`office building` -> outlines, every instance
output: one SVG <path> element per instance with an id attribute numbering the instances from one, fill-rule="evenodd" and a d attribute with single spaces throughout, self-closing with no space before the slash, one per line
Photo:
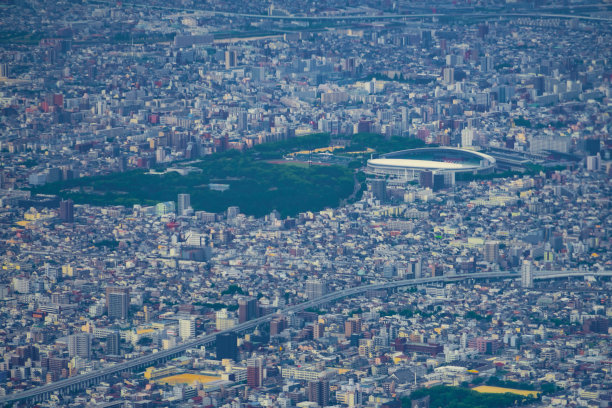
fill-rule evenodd
<path id="1" fill-rule="evenodd" d="M 91 356 L 91 348 L 92 336 L 87 333 L 78 333 L 80 334 L 75 334 L 68 337 L 68 351 L 70 357 L 80 357 L 88 360 Z"/>
<path id="2" fill-rule="evenodd" d="M 108 316 L 110 318 L 119 319 L 123 320 L 127 319 L 129 314 L 130 294 L 129 288 L 125 287 L 110 286 L 106 288 L 106 304 Z"/>
<path id="3" fill-rule="evenodd" d="M 216 335 L 216 355 L 218 360 L 225 359 L 232 359 L 236 361 L 238 360 L 238 354 L 237 337 L 236 333 L 232 332 L 228 332 Z"/>
<path id="4" fill-rule="evenodd" d="M 239 307 L 238 311 L 239 323 L 243 323 L 258 317 L 258 303 L 256 298 L 251 297 L 247 298 L 242 298 L 238 300 Z"/>
<path id="5" fill-rule="evenodd" d="M 59 215 L 62 222 L 65 222 L 70 223 L 74 222 L 74 205 L 73 201 L 69 199 L 70 200 L 63 200 L 60 202 Z"/>

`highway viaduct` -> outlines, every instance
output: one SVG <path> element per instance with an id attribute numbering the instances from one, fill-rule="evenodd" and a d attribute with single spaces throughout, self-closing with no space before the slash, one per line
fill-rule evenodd
<path id="1" fill-rule="evenodd" d="M 183 354 L 186 350 L 214 344 L 216 335 L 227 332 L 243 333 L 253 329 L 257 326 L 266 323 L 279 314 L 299 311 L 372 290 L 388 289 L 427 284 L 452 282 L 466 280 L 511 279 L 520 277 L 518 273 L 498 272 L 487 272 L 462 275 L 454 275 L 392 281 L 359 286 L 333 292 L 316 299 L 290 306 L 271 314 L 239 324 L 233 328 L 216 333 L 204 335 L 175 347 L 114 365 L 103 369 L 62 380 L 0 398 L 0 405 L 5 406 L 22 403 L 28 405 L 48 400 L 53 393 L 68 394 L 82 390 L 97 384 L 118 374 L 142 370 L 150 366 L 164 363 Z M 589 272 L 552 271 L 533 275 L 535 280 L 540 280 L 590 276 L 597 277 L 612 277 L 612 271 Z"/>

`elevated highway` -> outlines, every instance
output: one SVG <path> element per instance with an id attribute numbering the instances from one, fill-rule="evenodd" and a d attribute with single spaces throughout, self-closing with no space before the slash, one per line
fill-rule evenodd
<path id="1" fill-rule="evenodd" d="M 253 329 L 257 326 L 270 321 L 276 315 L 299 311 L 331 302 L 347 297 L 374 290 L 389 289 L 433 283 L 454 282 L 464 280 L 477 280 L 519 278 L 520 274 L 514 273 L 487 272 L 464 275 L 457 275 L 401 280 L 359 286 L 327 294 L 322 297 L 287 307 L 274 314 L 267 315 L 238 325 L 228 330 L 201 336 L 191 341 L 186 342 L 170 349 L 157 352 L 95 371 L 41 386 L 36 388 L 2 397 L 0 401 L 1 406 L 23 403 L 27 405 L 47 400 L 54 393 L 67 394 L 88 388 L 118 374 L 141 370 L 153 365 L 162 363 L 182 355 L 186 350 L 210 345 L 215 342 L 216 335 L 228 332 L 246 332 Z M 534 280 L 552 279 L 589 276 L 598 277 L 612 277 L 612 271 L 590 272 L 550 271 L 550 272 L 534 275 Z"/>
<path id="2" fill-rule="evenodd" d="M 426 13 L 404 14 L 389 13 L 333 16 L 325 15 L 270 15 L 232 12 L 168 6 L 158 6 L 145 3 L 124 2 L 123 7 L 136 7 L 165 10 L 175 12 L 185 12 L 207 16 L 234 17 L 265 20 L 298 21 L 304 22 L 315 21 L 359 21 L 420 19 L 454 17 L 467 17 L 500 19 L 500 17 L 517 18 L 525 17 L 538 18 L 573 19 L 597 22 L 612 22 L 612 18 L 600 17 L 578 14 L 553 13 L 554 9 L 548 9 L 542 12 L 535 11 L 517 12 L 494 12 L 490 13 L 482 12 L 451 11 L 438 13 Z M 597 7 L 603 11 L 609 10 L 611 6 L 607 4 L 597 4 L 590 7 Z M 113 5 L 114 1 L 102 0 L 95 0 L 91 3 Z"/>

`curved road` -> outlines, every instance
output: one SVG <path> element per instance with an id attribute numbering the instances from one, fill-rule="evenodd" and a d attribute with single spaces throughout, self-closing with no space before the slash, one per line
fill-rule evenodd
<path id="1" fill-rule="evenodd" d="M 29 402 L 45 400 L 54 392 L 66 393 L 74 391 L 88 387 L 114 375 L 124 372 L 141 369 L 157 363 L 166 361 L 183 354 L 187 349 L 194 348 L 214 343 L 217 334 L 229 332 L 244 332 L 269 321 L 279 314 L 298 311 L 371 290 L 387 289 L 431 283 L 449 282 L 461 280 L 478 279 L 519 278 L 518 273 L 495 273 L 487 272 L 473 274 L 412 279 L 365 285 L 334 292 L 312 300 L 288 307 L 275 313 L 264 316 L 238 325 L 230 329 L 212 334 L 205 335 L 191 341 L 183 343 L 171 349 L 162 351 L 104 368 L 100 370 L 76 376 L 15 394 L 10 394 L 0 399 L 0 403 L 4 406 L 18 402 Z M 586 276 L 584 275 L 612 277 L 612 270 L 598 273 L 586 272 L 570 272 L 558 271 L 533 276 L 536 280 Z"/>

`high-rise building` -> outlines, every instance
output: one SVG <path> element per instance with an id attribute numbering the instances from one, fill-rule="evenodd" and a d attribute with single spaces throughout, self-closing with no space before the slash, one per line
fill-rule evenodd
<path id="1" fill-rule="evenodd" d="M 431 171 L 421 171 L 419 175 L 419 185 L 424 188 L 433 188 L 433 172 Z"/>
<path id="2" fill-rule="evenodd" d="M 498 262 L 499 254 L 499 242 L 497 241 L 486 241 L 484 245 L 484 260 L 487 262 L 492 263 L 496 263 Z"/>
<path id="3" fill-rule="evenodd" d="M 159 146 L 156 151 L 156 163 L 162 163 L 166 161 L 166 154 L 165 149 L 161 146 Z"/>
<path id="4" fill-rule="evenodd" d="M 229 70 L 230 69 L 234 67 L 236 67 L 237 61 L 237 54 L 235 50 L 227 50 L 225 53 L 225 68 Z"/>
<path id="5" fill-rule="evenodd" d="M 64 222 L 70 223 L 74 222 L 74 204 L 72 200 L 68 199 L 69 200 L 64 200 L 60 201 L 59 215 L 61 220 Z"/>
<path id="6" fill-rule="evenodd" d="M 144 318 L 147 323 L 151 321 L 152 315 L 151 310 L 149 306 L 144 306 L 143 308 Z"/>
<path id="7" fill-rule="evenodd" d="M 0 78 L 8 78 L 9 76 L 9 65 L 6 63 L 0 63 Z"/>
<path id="8" fill-rule="evenodd" d="M 229 220 L 235 218 L 240 212 L 240 208 L 237 206 L 229 206 L 227 210 L 227 219 Z"/>
<path id="9" fill-rule="evenodd" d="M 183 341 L 194 338 L 195 336 L 195 319 L 191 318 L 185 319 L 179 319 L 179 335 Z"/>
<path id="10" fill-rule="evenodd" d="M 238 312 L 239 320 L 239 324 L 253 319 L 258 317 L 258 306 L 257 299 L 252 297 L 242 298 L 238 300 L 239 307 Z"/>
<path id="11" fill-rule="evenodd" d="M 106 338 L 106 354 L 109 355 L 120 355 L 120 336 L 119 332 L 115 332 L 108 334 Z"/>
<path id="12" fill-rule="evenodd" d="M 280 316 L 271 320 L 270 325 L 270 336 L 275 336 L 281 333 L 287 327 L 287 323 L 285 318 L 281 316 Z"/>
<path id="13" fill-rule="evenodd" d="M 237 325 L 238 321 L 234 316 L 233 312 L 228 312 L 228 310 L 224 308 L 216 312 L 216 320 L 215 322 L 217 330 L 226 330 L 231 328 Z"/>
<path id="14" fill-rule="evenodd" d="M 248 115 L 247 111 L 243 110 L 242 110 L 238 112 L 238 129 L 239 131 L 243 131 L 247 130 L 248 122 Z"/>
<path id="15" fill-rule="evenodd" d="M 228 332 L 216 335 L 216 355 L 218 360 L 225 359 L 232 359 L 236 361 L 238 357 L 237 334 L 233 332 Z"/>
<path id="16" fill-rule="evenodd" d="M 327 288 L 325 283 L 320 280 L 316 279 L 310 279 L 306 281 L 306 294 L 309 299 L 314 299 L 319 298 L 323 296 L 327 293 Z"/>
<path id="17" fill-rule="evenodd" d="M 190 208 L 190 194 L 178 194 L 178 201 L 177 199 L 178 207 L 178 214 L 179 216 L 186 215 L 186 211 Z"/>
<path id="18" fill-rule="evenodd" d="M 324 407 L 329 405 L 330 393 L 330 389 L 328 380 L 318 380 L 316 381 L 310 381 L 308 384 L 308 400 L 311 402 L 316 402 L 320 407 Z"/>
<path id="19" fill-rule="evenodd" d="M 524 260 L 522 264 L 521 271 L 521 282 L 522 286 L 526 288 L 530 288 L 533 287 L 533 266 L 530 260 Z"/>
<path id="20" fill-rule="evenodd" d="M 247 360 L 247 385 L 252 388 L 262 387 L 263 383 L 263 379 L 265 378 L 264 361 L 263 357 L 254 357 Z"/>
<path id="21" fill-rule="evenodd" d="M 129 314 L 130 294 L 130 289 L 126 287 L 110 286 L 106 288 L 106 304 L 108 317 L 123 320 L 127 319 Z"/>
<path id="22" fill-rule="evenodd" d="M 386 180 L 382 179 L 375 179 L 371 181 L 371 191 L 374 198 L 383 201 L 386 199 Z"/>
<path id="23" fill-rule="evenodd" d="M 407 275 L 411 275 L 416 279 L 418 279 L 422 277 L 422 266 L 421 259 L 419 258 L 410 258 L 408 266 Z"/>
<path id="24" fill-rule="evenodd" d="M 324 324 L 319 322 L 315 322 L 313 326 L 313 339 L 316 340 L 324 336 L 325 332 L 325 326 Z"/>
<path id="25" fill-rule="evenodd" d="M 450 84 L 454 83 L 454 68 L 448 68 L 448 67 L 443 69 L 443 79 L 446 84 Z"/>
<path id="26" fill-rule="evenodd" d="M 253 67 L 251 71 L 252 73 L 252 79 L 255 81 L 264 81 L 265 79 L 265 68 L 263 67 Z"/>
<path id="27" fill-rule="evenodd" d="M 92 336 L 88 333 L 78 333 L 80 334 L 75 334 L 68 337 L 68 349 L 70 357 L 81 357 L 87 359 L 89 359 L 91 355 L 91 348 Z"/>
<path id="28" fill-rule="evenodd" d="M 360 319 L 356 317 L 353 317 L 348 319 L 345 323 L 345 337 L 349 337 L 354 334 L 362 332 L 361 331 L 361 319 Z"/>
<path id="29" fill-rule="evenodd" d="M 427 49 L 429 49 L 432 45 L 432 34 L 431 30 L 425 30 L 421 31 L 421 47 Z"/>

